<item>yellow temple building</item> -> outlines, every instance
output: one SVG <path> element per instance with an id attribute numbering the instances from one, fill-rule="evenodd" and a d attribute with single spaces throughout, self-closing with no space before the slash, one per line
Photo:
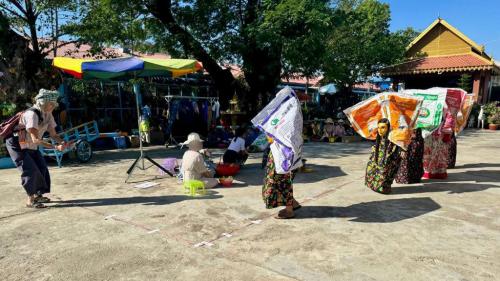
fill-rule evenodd
<path id="1" fill-rule="evenodd" d="M 384 68 L 381 72 L 383 76 L 392 77 L 395 86 L 402 81 L 407 89 L 424 89 L 434 87 L 458 87 L 459 78 L 464 74 L 469 74 L 471 78 L 471 90 L 479 103 L 485 103 L 492 99 L 500 98 L 500 93 L 493 93 L 495 81 L 499 81 L 500 68 L 490 56 L 486 54 L 484 46 L 480 46 L 444 20 L 439 18 L 426 29 L 409 44 L 406 51 L 407 61 Z"/>

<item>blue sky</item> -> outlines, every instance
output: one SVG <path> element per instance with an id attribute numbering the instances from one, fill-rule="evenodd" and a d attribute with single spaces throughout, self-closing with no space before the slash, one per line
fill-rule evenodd
<path id="1" fill-rule="evenodd" d="M 391 13 L 391 20 L 390 29 L 393 31 L 408 27 L 412 27 L 418 31 L 422 31 L 434 21 L 439 16 L 455 27 L 479 45 L 485 45 L 487 54 L 492 55 L 496 61 L 500 61 L 500 0 L 380 0 L 390 5 Z"/>

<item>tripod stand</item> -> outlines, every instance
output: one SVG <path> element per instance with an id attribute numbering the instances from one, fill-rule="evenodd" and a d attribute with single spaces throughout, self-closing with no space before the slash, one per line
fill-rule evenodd
<path id="1" fill-rule="evenodd" d="M 153 166 L 157 167 L 164 172 L 172 177 L 174 175 L 169 171 L 167 170 L 148 156 L 144 153 L 143 148 L 142 136 L 139 136 L 140 152 L 139 156 L 128 169 L 127 172 L 128 175 L 125 181 L 127 183 L 132 175 L 133 171 L 137 168 L 143 171 Z M 140 134 L 140 110 L 139 106 L 140 102 L 139 100 L 140 90 L 140 85 L 134 83 L 133 88 L 136 100 L 136 105 L 139 134 Z M 145 160 L 152 164 L 146 168 Z"/>

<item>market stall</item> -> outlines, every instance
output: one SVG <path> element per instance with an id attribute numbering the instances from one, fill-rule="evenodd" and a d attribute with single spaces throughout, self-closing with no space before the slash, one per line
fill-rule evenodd
<path id="1" fill-rule="evenodd" d="M 202 69 L 201 63 L 195 60 L 187 59 L 157 59 L 133 57 L 129 57 L 103 60 L 77 59 L 61 57 L 56 57 L 53 61 L 53 66 L 59 69 L 63 72 L 77 79 L 96 80 L 111 80 L 129 82 L 133 83 L 133 90 L 135 95 L 137 115 L 138 128 L 140 128 L 140 117 L 141 97 L 139 80 L 140 78 L 164 76 L 165 77 L 177 77 L 198 71 Z M 149 161 L 152 165 L 156 166 L 167 174 L 173 175 L 145 154 L 143 150 L 142 138 L 140 141 L 140 155 L 127 171 L 128 176 L 126 182 L 130 177 L 134 169 L 137 168 L 143 170 L 147 169 L 145 165 L 145 160 Z"/>

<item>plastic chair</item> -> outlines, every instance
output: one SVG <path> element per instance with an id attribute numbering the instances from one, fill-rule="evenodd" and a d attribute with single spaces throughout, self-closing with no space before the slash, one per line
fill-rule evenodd
<path id="1" fill-rule="evenodd" d="M 185 192 L 191 196 L 201 195 L 205 195 L 206 193 L 205 186 L 203 182 L 198 180 L 185 180 L 183 184 Z"/>

